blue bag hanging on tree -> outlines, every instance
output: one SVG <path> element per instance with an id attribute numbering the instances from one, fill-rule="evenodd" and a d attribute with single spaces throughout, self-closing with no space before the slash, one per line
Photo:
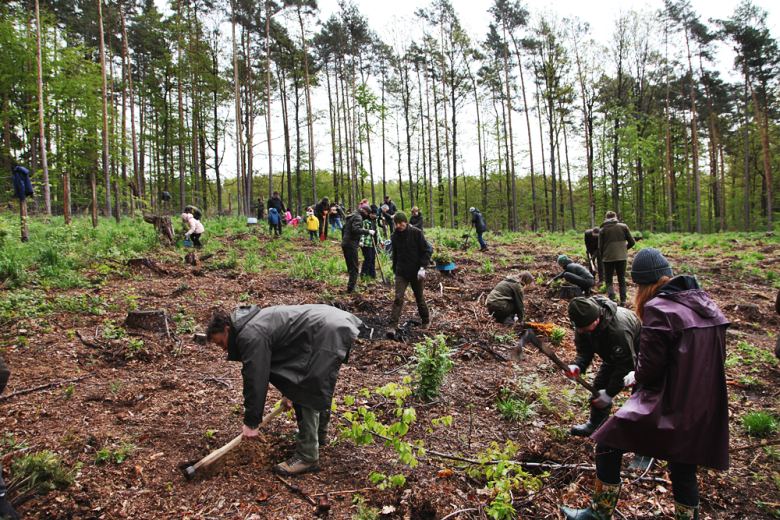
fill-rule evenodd
<path id="1" fill-rule="evenodd" d="M 29 170 L 21 166 L 15 166 L 13 170 L 14 197 L 24 201 L 27 197 L 30 197 L 34 195 L 33 188 L 29 176 Z"/>

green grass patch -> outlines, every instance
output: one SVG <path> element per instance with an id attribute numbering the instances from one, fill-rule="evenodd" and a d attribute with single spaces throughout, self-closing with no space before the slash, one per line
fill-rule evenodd
<path id="1" fill-rule="evenodd" d="M 751 436 L 766 437 L 770 435 L 776 431 L 778 426 L 778 421 L 777 417 L 762 411 L 757 412 L 750 412 L 743 417 L 743 426 L 746 433 Z"/>

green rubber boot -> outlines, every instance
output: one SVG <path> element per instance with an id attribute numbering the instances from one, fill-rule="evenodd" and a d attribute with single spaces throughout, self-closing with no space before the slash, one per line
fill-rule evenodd
<path id="1" fill-rule="evenodd" d="M 593 502 L 591 506 L 586 509 L 579 510 L 562 507 L 561 510 L 567 520 L 607 520 L 611 519 L 613 513 L 616 508 L 621 487 L 622 484 L 610 485 L 602 482 L 596 478 L 593 496 Z"/>
<path id="2" fill-rule="evenodd" d="M 675 502 L 675 520 L 698 520 L 699 516 L 699 506 L 686 506 Z"/>

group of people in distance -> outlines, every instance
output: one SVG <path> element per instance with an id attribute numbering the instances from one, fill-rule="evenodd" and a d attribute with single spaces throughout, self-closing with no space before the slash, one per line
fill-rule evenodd
<path id="1" fill-rule="evenodd" d="M 573 436 L 590 437 L 596 441 L 596 477 L 591 504 L 583 509 L 560 508 L 566 519 L 601 520 L 611 518 L 620 497 L 622 456 L 629 451 L 636 455 L 634 464 L 649 466 L 654 458 L 668 462 L 677 520 L 699 518 L 698 465 L 725 471 L 728 467 L 728 414 L 725 372 L 725 332 L 730 322 L 693 276 L 677 276 L 659 249 L 642 248 L 633 259 L 629 275 L 636 286 L 632 310 L 628 309 L 626 276 L 628 251 L 636 243 L 627 226 L 619 222 L 613 212 L 608 212 L 604 224 L 586 232 L 586 248 L 596 274 L 561 255 L 558 259 L 564 279 L 583 288 L 584 296 L 571 299 L 567 313 L 573 327 L 576 356 L 563 374 L 573 380 L 585 374 L 597 355 L 602 363 L 592 382 L 598 393 L 590 397 L 588 421 L 570 428 Z M 295 409 L 298 426 L 295 456 L 273 468 L 278 474 L 297 475 L 319 469 L 319 447 L 327 445 L 330 410 L 338 371 L 354 343 L 362 323 L 358 317 L 329 305 L 269 306 L 243 306 L 231 313 L 221 309 L 214 312 L 207 329 L 208 338 L 226 351 L 229 360 L 243 363 L 245 410 L 243 436 L 254 437 L 261 421 L 269 382 L 283 394 L 282 409 Z M 392 217 L 392 266 L 395 277 L 395 296 L 386 335 L 396 339 L 406 288 L 412 287 L 424 332 L 433 326 L 423 293 L 425 272 L 432 250 L 423 233 L 404 212 L 395 210 Z M 358 277 L 358 248 L 376 250 L 377 220 L 385 218 L 378 208 L 364 201 L 343 220 L 342 248 L 350 274 L 346 292 L 354 291 Z M 534 283 L 534 275 L 526 271 L 501 280 L 486 298 L 486 307 L 496 321 L 508 325 L 525 320 L 524 286 Z M 590 294 L 602 267 L 607 288 L 606 296 Z M 610 419 L 616 395 L 629 388 L 633 394 Z M 618 273 L 619 301 L 611 282 L 614 272 Z M 422 219 L 416 207 L 412 218 Z"/>

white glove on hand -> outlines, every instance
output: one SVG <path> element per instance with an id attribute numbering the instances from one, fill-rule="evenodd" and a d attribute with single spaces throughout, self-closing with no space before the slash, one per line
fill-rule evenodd
<path id="1" fill-rule="evenodd" d="M 606 390 L 601 389 L 603 390 L 599 390 L 599 396 L 591 401 L 596 408 L 603 409 L 611 407 L 612 403 L 612 398 L 607 394 Z"/>
<path id="2" fill-rule="evenodd" d="M 580 368 L 576 365 L 570 365 L 568 366 L 569 370 L 568 371 L 564 371 L 564 375 L 570 379 L 574 381 L 576 380 L 580 373 Z"/>
<path id="3" fill-rule="evenodd" d="M 417 275 L 417 279 L 419 280 L 423 280 L 425 276 L 425 270 L 422 266 L 418 271 Z"/>
<path id="4" fill-rule="evenodd" d="M 629 388 L 634 386 L 636 382 L 635 379 L 635 371 L 631 371 L 623 379 L 625 388 Z"/>
<path id="5" fill-rule="evenodd" d="M 373 230 L 369 230 L 368 232 L 370 233 L 368 234 L 372 236 L 375 235 L 376 232 Z"/>

